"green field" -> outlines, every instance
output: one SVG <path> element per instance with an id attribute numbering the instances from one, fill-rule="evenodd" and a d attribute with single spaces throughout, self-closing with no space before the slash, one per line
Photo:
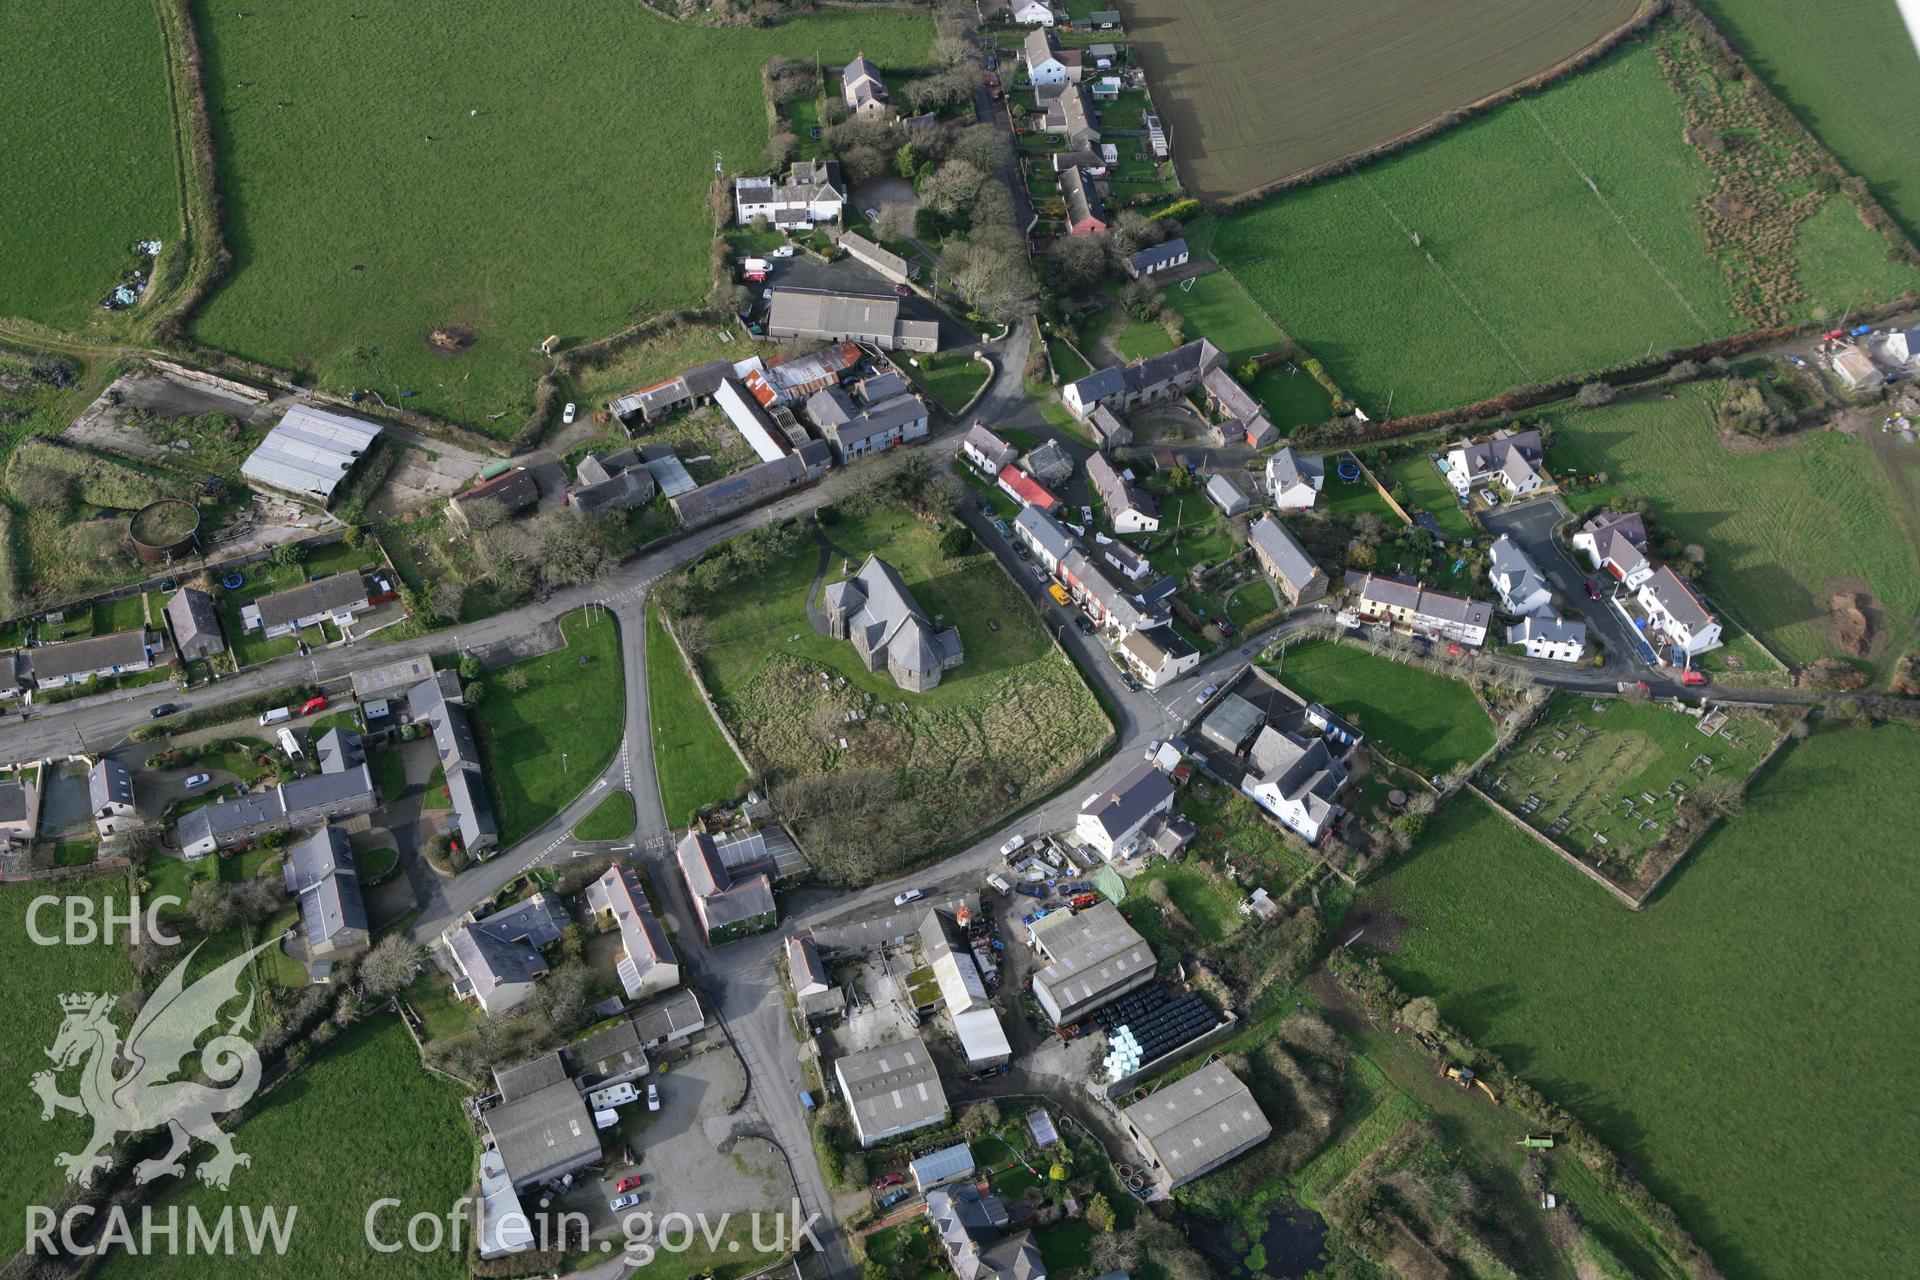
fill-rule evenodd
<path id="1" fill-rule="evenodd" d="M 671 636 L 666 632 L 656 605 L 649 604 L 646 616 L 648 684 L 652 750 L 663 810 L 670 825 L 679 826 L 705 806 L 733 801 L 748 775 L 723 735 Z"/>
<path id="2" fill-rule="evenodd" d="M 30 1076 L 49 1066 L 43 1052 L 52 1045 L 63 1016 L 58 997 L 70 992 L 93 991 L 117 996 L 135 985 L 124 945 L 112 945 L 39 947 L 26 934 L 26 916 L 32 901 L 48 892 L 92 900 L 98 910 L 110 898 L 124 911 L 128 891 L 123 877 L 97 876 L 75 881 L 62 891 L 27 883 L 0 886 L 0 972 L 4 972 L 5 998 L 0 1004 L 0 1041 L 8 1087 L 0 1090 L 0 1128 L 14 1136 L 0 1151 L 0 1253 L 10 1255 L 23 1244 L 26 1205 L 51 1203 L 64 1187 L 63 1173 L 53 1163 L 54 1154 L 79 1150 L 90 1129 L 85 1119 L 63 1114 L 43 1123 L 40 1100 L 27 1087 Z M 43 911 L 38 922 L 42 933 L 61 932 L 60 908 Z M 63 1091 L 72 1093 L 74 1076 L 70 1073 L 63 1078 Z"/>
<path id="3" fill-rule="evenodd" d="M 178 251 L 181 219 L 161 30 L 148 0 L 100 0 L 83 6 L 9 5 L 6 38 L 0 42 L 0 113 L 8 122 L 5 145 L 0 146 L 0 190 L 7 194 L 0 222 L 0 313 L 76 330 L 107 314 L 97 304 L 137 261 L 133 243 L 144 238 L 160 238 L 168 251 Z"/>
<path id="4" fill-rule="evenodd" d="M 1867 179 L 1876 195 L 1912 234 L 1920 232 L 1920 125 L 1904 108 L 1920 94 L 1920 56 L 1896 6 L 1871 0 L 1843 0 L 1821 7 L 1818 21 L 1809 21 L 1809 11 L 1795 0 L 1702 0 L 1702 6 L 1758 73 L 1849 170 Z"/>
<path id="5" fill-rule="evenodd" d="M 487 696 L 472 710 L 503 850 L 538 829 L 597 778 L 616 753 L 625 727 L 624 676 L 617 628 L 606 613 L 596 610 L 569 614 L 559 622 L 568 643 L 559 650 L 512 665 L 528 677 L 527 687 L 516 692 L 505 687 L 499 671 L 486 676 Z"/>
<path id="6" fill-rule="evenodd" d="M 582 841 L 616 840 L 631 834 L 635 824 L 635 806 L 632 794 L 622 789 L 609 793 L 574 829 L 575 838 Z"/>
<path id="7" fill-rule="evenodd" d="M 1371 904 L 1408 922 L 1385 964 L 1407 990 L 1435 995 L 1445 1016 L 1587 1122 L 1634 1167 L 1656 1196 L 1672 1204 L 1728 1276 L 1836 1280 L 1886 1273 L 1886 1259 L 1911 1251 L 1911 1215 L 1898 1207 L 1920 1195 L 1911 1101 L 1920 1081 L 1910 1049 L 1920 1030 L 1902 975 L 1920 964 L 1910 920 L 1920 906 L 1906 850 L 1920 807 L 1910 780 L 1920 768 L 1920 737 L 1904 727 L 1822 732 L 1792 748 L 1752 789 L 1744 815 L 1712 833 L 1645 912 L 1629 912 L 1470 796 L 1461 796 L 1429 829 L 1412 856 L 1371 890 Z M 1836 821 L 1834 799 L 1844 794 L 1847 818 Z"/>
<path id="8" fill-rule="evenodd" d="M 1716 186 L 1707 162 L 1683 137 L 1683 114 L 1651 42 L 1637 44 L 1559 85 L 1351 174 L 1285 195 L 1223 220 L 1215 244 L 1220 259 L 1374 417 L 1432 410 L 1752 327 L 1736 309 L 1726 270 L 1707 250 L 1697 206 Z M 1920 277 L 1887 261 L 1883 242 L 1855 218 L 1822 215 L 1801 226 L 1794 262 L 1804 296 L 1790 311 L 1803 319 L 1909 291 Z M 1746 88 L 1722 85 L 1721 92 L 1736 97 Z"/>
<path id="9" fill-rule="evenodd" d="M 1494 744 L 1492 725 L 1469 686 L 1461 682 L 1374 654 L 1356 646 L 1321 641 L 1294 646 L 1268 668 L 1289 688 L 1307 700 L 1320 702 L 1361 729 L 1374 747 L 1395 761 L 1430 775 L 1473 761 Z"/>
<path id="10" fill-rule="evenodd" d="M 725 588 L 702 593 L 705 643 L 697 647 L 702 675 L 718 709 L 754 767 L 766 773 L 778 804 L 788 795 L 802 811 L 786 813 L 823 876 L 868 878 L 925 857 L 944 843 L 1036 798 L 1076 773 L 1109 731 L 1103 713 L 1076 669 L 1056 651 L 1036 621 L 1033 607 L 980 548 L 952 561 L 942 556 L 935 528 L 895 504 L 826 526 L 825 532 L 855 570 L 871 551 L 895 567 L 929 619 L 960 630 L 965 661 L 926 693 L 903 692 L 884 671 L 868 672 L 850 644 L 819 634 L 809 624 L 805 606 L 822 557 L 811 538 Z M 827 583 L 840 579 L 841 555 L 827 555 Z"/>
<path id="11" fill-rule="evenodd" d="M 1811 431 L 1776 447 L 1723 446 L 1713 428 L 1709 406 L 1725 391 L 1722 383 L 1681 388 L 1676 399 L 1643 398 L 1591 412 L 1560 415 L 1550 466 L 1606 474 L 1609 484 L 1569 497 L 1580 508 L 1627 495 L 1648 499 L 1655 519 L 1685 542 L 1705 547 L 1708 595 L 1787 662 L 1802 663 L 1840 652 L 1832 630 L 1830 601 L 1835 591 L 1869 591 L 1884 614 L 1882 630 L 1896 638 L 1889 650 L 1897 655 L 1920 610 L 1920 515 L 1913 495 L 1920 478 L 1920 457 L 1886 438 Z"/>
<path id="12" fill-rule="evenodd" d="M 887 71 L 920 61 L 932 35 L 925 17 L 888 13 L 826 15 L 769 29 L 715 28 L 665 21 L 643 5 L 564 0 L 531 19 L 524 6 L 500 0 L 455 5 L 448 0 L 266 0 L 260 5 L 196 5 L 210 64 L 212 108 L 234 270 L 194 322 L 195 337 L 209 345 L 312 375 L 325 388 L 376 388 L 389 400 L 508 435 L 524 421 L 543 362 L 534 348 L 551 333 L 571 344 L 598 338 L 662 309 L 700 304 L 708 290 L 707 186 L 717 151 L 728 169 L 756 173 L 768 133 L 759 67 L 773 53 L 844 62 L 861 50 Z M 462 353 L 442 355 L 427 339 L 439 328 L 472 334 Z M 692 112 L 699 128 L 661 127 Z"/>
<path id="13" fill-rule="evenodd" d="M 235 1171 L 230 1191 L 215 1190 L 190 1179 L 156 1197 L 160 1206 L 195 1207 L 210 1221 L 227 1206 L 297 1208 L 286 1253 L 248 1256 L 242 1268 L 180 1252 L 139 1258 L 114 1255 L 98 1274 L 158 1280 L 237 1274 L 264 1278 L 328 1275 L 431 1277 L 467 1276 L 465 1248 L 444 1246 L 438 1252 L 375 1252 L 364 1225 L 374 1201 L 390 1196 L 403 1202 L 374 1218 L 375 1236 L 383 1242 L 405 1241 L 408 1217 L 429 1212 L 447 1227 L 446 1215 L 474 1177 L 475 1151 L 456 1085 L 424 1071 L 412 1042 L 397 1018 L 382 1015 L 347 1031 L 309 1066 L 268 1095 L 264 1106 L 235 1133 L 235 1148 L 252 1156 L 252 1166 Z"/>

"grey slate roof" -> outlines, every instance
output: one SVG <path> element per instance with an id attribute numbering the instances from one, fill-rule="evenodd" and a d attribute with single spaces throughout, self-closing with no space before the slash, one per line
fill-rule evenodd
<path id="1" fill-rule="evenodd" d="M 44 645 L 27 651 L 35 680 L 44 681 L 64 677 L 85 675 L 114 668 L 141 668 L 147 664 L 147 634 L 144 628 L 83 639 Z"/>
<path id="2" fill-rule="evenodd" d="M 569 1079 L 569 1072 L 560 1052 L 554 1051 L 511 1067 L 494 1069 L 495 1088 L 506 1102 L 529 1096 L 552 1085 Z"/>
<path id="3" fill-rule="evenodd" d="M 314 745 L 319 770 L 324 773 L 340 772 L 365 762 L 366 756 L 361 735 L 337 726 L 322 735 Z"/>
<path id="4" fill-rule="evenodd" d="M 1189 256 L 1188 243 L 1181 237 L 1176 237 L 1163 243 L 1138 250 L 1128 258 L 1129 272 L 1137 277 L 1165 264 L 1176 263 Z"/>
<path id="5" fill-rule="evenodd" d="M 325 823 L 310 836 L 288 846 L 284 874 L 288 892 L 297 899 L 309 947 L 317 949 L 344 931 L 357 931 L 364 936 L 369 923 L 347 833 Z"/>
<path id="6" fill-rule="evenodd" d="M 1249 540 L 1265 554 L 1269 561 L 1296 592 L 1307 587 L 1319 566 L 1280 521 L 1271 515 L 1265 515 L 1249 528 Z"/>
<path id="7" fill-rule="evenodd" d="M 208 593 L 192 587 L 182 587 L 168 600 L 164 611 L 176 644 L 181 651 L 190 651 L 198 641 L 209 641 L 217 647 L 224 647 L 217 611 Z"/>
<path id="8" fill-rule="evenodd" d="M 100 757 L 88 770 L 87 779 L 91 812 L 97 816 L 113 805 L 133 806 L 136 802 L 132 774 L 124 765 L 108 757 Z"/>
<path id="9" fill-rule="evenodd" d="M 770 332 L 829 338 L 846 337 L 888 347 L 892 346 L 899 309 L 899 299 L 893 295 L 861 295 L 775 288 L 767 322 Z"/>
<path id="10" fill-rule="evenodd" d="M 796 485 L 806 478 L 805 446 L 798 454 L 789 454 L 773 461 L 763 462 L 704 486 L 676 494 L 662 486 L 683 526 L 693 527 L 740 509 L 764 497 Z"/>
<path id="11" fill-rule="evenodd" d="M 1245 510 L 1251 504 L 1248 497 L 1225 473 L 1217 473 L 1207 478 L 1206 493 L 1222 511 L 1230 516 Z"/>
<path id="12" fill-rule="evenodd" d="M 1157 503 L 1142 489 L 1125 479 L 1118 468 L 1103 454 L 1095 453 L 1087 460 L 1087 472 L 1089 480 L 1108 509 L 1110 518 L 1124 511 L 1134 511 L 1150 516 L 1158 516 Z"/>
<path id="13" fill-rule="evenodd" d="M 1691 631 L 1698 630 L 1713 621 L 1713 615 L 1706 608 L 1692 588 L 1666 565 L 1662 565 L 1654 573 L 1642 589 L 1651 594 L 1668 614 Z"/>
<path id="14" fill-rule="evenodd" d="M 963 439 L 963 447 L 970 446 L 987 459 L 989 465 L 995 473 L 1014 462 L 1018 456 L 1018 449 L 978 422 L 974 422 Z"/>
<path id="15" fill-rule="evenodd" d="M 260 597 L 254 604 L 263 626 L 272 627 L 293 622 L 298 618 L 350 608 L 364 607 L 367 603 L 367 594 L 364 582 L 357 571 L 334 574 Z"/>
<path id="16" fill-rule="evenodd" d="M 1221 363 L 1224 358 L 1219 348 L 1206 338 L 1199 338 L 1163 353 L 1119 367 L 1099 370 L 1073 384 L 1082 403 L 1089 404 L 1127 392 L 1146 393 L 1189 375 L 1197 376 Z"/>
<path id="17" fill-rule="evenodd" d="M 0 779 L 0 822 L 21 822 L 27 818 L 29 807 L 26 785 L 16 776 Z"/>
<path id="18" fill-rule="evenodd" d="M 431 727 L 437 756 L 444 772 L 462 845 L 471 851 L 497 838 L 497 827 L 482 772 L 481 758 L 466 707 L 458 701 L 459 679 L 456 672 L 443 671 L 409 689 L 407 698 L 411 720 Z"/>
<path id="19" fill-rule="evenodd" d="M 1065 558 L 1076 547 L 1073 538 L 1061 524 L 1036 506 L 1027 505 L 1015 516 L 1014 525 L 1028 535 L 1034 543 L 1056 562 Z"/>
<path id="20" fill-rule="evenodd" d="M 455 506 L 464 510 L 472 510 L 478 503 L 489 502 L 497 504 L 504 514 L 510 515 L 536 505 L 539 499 L 539 486 L 531 471 L 523 467 L 517 467 L 454 495 L 450 500 Z"/>
<path id="21" fill-rule="evenodd" d="M 1415 614 L 1467 626 L 1484 628 L 1491 620 L 1492 610 L 1489 604 L 1373 574 L 1348 571 L 1345 580 L 1346 586 L 1357 594 L 1362 603 L 1378 603 L 1412 610 Z"/>
<path id="22" fill-rule="evenodd" d="M 1269 483 L 1278 490 L 1287 489 L 1302 481 L 1309 483 L 1324 482 L 1325 460 L 1323 456 L 1303 455 L 1286 445 L 1275 453 L 1268 461 L 1268 473 Z"/>
<path id="23" fill-rule="evenodd" d="M 703 832 L 690 829 L 677 846 L 676 858 L 691 892 L 701 900 L 708 931 L 713 932 L 732 924 L 774 912 L 776 905 L 769 877 L 763 873 L 749 875 L 737 880 L 722 860 L 719 850 L 712 838 Z"/>
<path id="24" fill-rule="evenodd" d="M 1111 838 L 1117 839 L 1132 829 L 1157 808 L 1164 806 L 1174 796 L 1174 786 L 1168 776 L 1150 762 L 1143 762 L 1132 769 L 1110 788 L 1088 799 L 1081 807 L 1081 815 L 1093 817 Z"/>
<path id="25" fill-rule="evenodd" d="M 826 596 L 829 609 L 851 611 L 847 633 L 862 635 L 866 653 L 887 653 L 889 661 L 915 673 L 939 669 L 949 648 L 944 633 L 937 632 L 895 569 L 876 555 L 870 555 L 854 577 L 828 586 Z"/>
<path id="26" fill-rule="evenodd" d="M 611 1025 L 578 1041 L 566 1050 L 567 1056 L 581 1075 L 599 1077 L 627 1074 L 638 1068 L 644 1068 L 649 1064 L 632 1018 L 622 1018 Z"/>
<path id="27" fill-rule="evenodd" d="M 1082 169 L 1075 167 L 1061 172 L 1060 183 L 1067 206 L 1069 222 L 1075 224 L 1090 219 L 1106 223 L 1107 209 L 1096 182 Z"/>
<path id="28" fill-rule="evenodd" d="M 693 991 L 682 988 L 647 1003 L 634 1012 L 632 1021 L 636 1034 L 643 1045 L 658 1044 L 683 1038 L 704 1027 L 704 1014 Z"/>
<path id="29" fill-rule="evenodd" d="M 357 459 L 370 448 L 383 429 L 377 424 L 304 405 L 292 406 L 242 466 L 242 474 L 249 480 L 276 489 L 328 501 Z"/>

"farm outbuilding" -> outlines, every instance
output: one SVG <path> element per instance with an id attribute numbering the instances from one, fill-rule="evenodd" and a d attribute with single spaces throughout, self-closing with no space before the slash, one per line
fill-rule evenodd
<path id="1" fill-rule="evenodd" d="M 327 504 L 359 458 L 363 456 L 382 432 L 380 425 L 304 405 L 292 406 L 242 466 L 243 476 L 260 485 Z"/>

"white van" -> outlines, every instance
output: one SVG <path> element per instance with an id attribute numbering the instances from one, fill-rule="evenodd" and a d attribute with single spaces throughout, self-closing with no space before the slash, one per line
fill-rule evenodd
<path id="1" fill-rule="evenodd" d="M 1011 887 L 1007 881 L 997 874 L 990 874 L 985 878 L 988 884 L 1002 894 L 1011 894 Z"/>
<path id="2" fill-rule="evenodd" d="M 259 724 L 263 726 L 275 724 L 289 720 L 292 716 L 292 710 L 287 707 L 278 707 L 260 715 Z"/>

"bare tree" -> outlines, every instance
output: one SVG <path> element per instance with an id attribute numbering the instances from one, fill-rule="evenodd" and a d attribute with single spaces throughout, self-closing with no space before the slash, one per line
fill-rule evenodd
<path id="1" fill-rule="evenodd" d="M 1075 235 L 1058 238 L 1047 248 L 1046 255 L 1051 284 L 1056 291 L 1070 293 L 1092 288 L 1104 278 L 1111 266 L 1107 237 L 1099 235 Z"/>
<path id="2" fill-rule="evenodd" d="M 915 227 L 915 216 L 911 206 L 897 202 L 883 203 L 878 212 L 879 216 L 873 220 L 874 229 L 882 240 L 899 241 L 907 239 L 913 235 Z"/>
<path id="3" fill-rule="evenodd" d="M 955 139 L 951 154 L 956 159 L 965 161 L 987 172 L 996 172 L 1012 161 L 1012 147 L 1007 134 L 1000 129 L 987 125 L 975 125 L 961 131 Z"/>
<path id="4" fill-rule="evenodd" d="M 1744 791 L 1739 781 L 1730 775 L 1717 773 L 1708 775 L 1693 789 L 1692 800 L 1694 805 L 1705 817 L 1730 820 L 1738 816 L 1744 808 Z"/>
<path id="5" fill-rule="evenodd" d="M 392 996 L 410 984 L 419 973 L 425 952 L 403 935 L 395 934 L 384 939 L 369 952 L 361 963 L 358 978 L 361 989 L 370 999 L 379 1000 Z"/>

